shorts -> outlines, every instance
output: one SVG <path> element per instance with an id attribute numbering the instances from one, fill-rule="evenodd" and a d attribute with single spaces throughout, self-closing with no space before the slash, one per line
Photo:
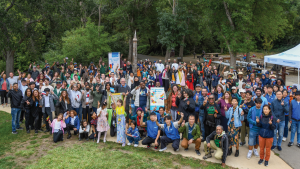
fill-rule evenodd
<path id="1" fill-rule="evenodd" d="M 249 135 L 249 140 L 248 145 L 251 146 L 258 145 L 259 143 L 259 131 L 254 131 L 250 130 Z"/>

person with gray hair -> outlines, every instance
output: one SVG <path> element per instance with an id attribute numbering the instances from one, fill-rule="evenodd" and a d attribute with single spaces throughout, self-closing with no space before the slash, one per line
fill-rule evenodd
<path id="1" fill-rule="evenodd" d="M 203 159 L 207 159 L 212 157 L 211 153 L 211 149 L 212 149 L 216 150 L 215 155 L 214 155 L 216 159 L 221 160 L 222 160 L 222 167 L 225 167 L 225 164 L 227 156 L 229 141 L 227 136 L 224 130 L 222 125 L 217 125 L 216 127 L 216 131 L 212 132 L 209 136 L 206 137 L 206 141 L 204 143 L 204 147 L 205 155 L 203 158 Z"/>

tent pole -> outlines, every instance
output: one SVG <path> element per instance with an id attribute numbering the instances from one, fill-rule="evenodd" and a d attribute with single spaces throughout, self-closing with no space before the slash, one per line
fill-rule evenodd
<path id="1" fill-rule="evenodd" d="M 299 67 L 298 69 L 298 89 L 299 87 Z"/>

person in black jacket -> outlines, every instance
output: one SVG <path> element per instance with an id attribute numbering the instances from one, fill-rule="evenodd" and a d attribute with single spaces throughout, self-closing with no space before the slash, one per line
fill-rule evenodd
<path id="1" fill-rule="evenodd" d="M 223 132 L 223 126 L 217 124 L 216 131 L 213 131 L 210 135 L 206 137 L 206 142 L 205 140 L 204 145 L 205 157 L 204 155 L 203 159 L 211 158 L 212 157 L 211 153 L 211 149 L 215 149 L 216 150 L 215 154 L 215 158 L 219 160 L 221 159 L 222 161 L 222 167 L 225 167 L 225 165 L 229 144 L 229 140 L 224 130 Z M 208 149 L 209 147 L 209 151 Z"/>
<path id="2" fill-rule="evenodd" d="M 68 115 L 69 111 L 73 110 L 72 109 L 71 104 L 71 102 L 69 98 L 68 94 L 66 90 L 63 90 L 61 93 L 59 100 L 57 103 L 57 107 L 58 106 L 60 112 L 58 112 L 63 114 L 67 113 Z"/>
<path id="3" fill-rule="evenodd" d="M 39 100 L 39 93 L 38 89 L 34 89 L 32 94 L 30 106 L 31 107 L 30 111 L 31 115 L 33 118 L 32 122 L 31 124 L 35 123 L 34 124 L 35 134 L 37 134 L 39 129 L 40 130 L 43 131 L 41 128 L 42 114 L 42 108 L 40 107 Z M 34 126 L 32 124 L 31 128 Z"/>
<path id="4" fill-rule="evenodd" d="M 12 134 L 17 134 L 17 131 L 15 130 L 23 130 L 22 126 L 21 128 L 19 122 L 20 121 L 21 109 L 21 102 L 23 97 L 22 92 L 18 87 L 18 84 L 16 83 L 14 83 L 12 87 L 11 85 L 9 92 L 8 91 L 7 97 L 9 97 L 11 101 L 11 107 L 12 125 Z"/>
<path id="5" fill-rule="evenodd" d="M 205 133 L 206 137 L 212 133 L 215 129 L 216 126 L 221 124 L 221 119 L 220 121 L 221 115 L 219 106 L 215 103 L 215 100 L 213 95 L 209 95 L 208 100 L 204 100 L 204 101 L 200 109 L 204 109 L 204 118 L 203 120 L 205 129 Z"/>
<path id="6" fill-rule="evenodd" d="M 188 89 L 183 89 L 180 94 L 179 93 L 176 99 L 176 104 L 178 107 L 178 111 L 184 113 L 184 120 L 187 121 L 190 114 L 196 116 L 195 111 L 195 105 L 196 107 L 195 100 L 193 98 L 193 94 L 192 90 Z"/>
<path id="7" fill-rule="evenodd" d="M 25 125 L 27 133 L 30 133 L 30 131 L 29 124 L 33 130 L 33 118 L 30 112 L 31 107 L 30 102 L 31 104 L 31 100 L 32 92 L 30 88 L 26 88 L 24 96 L 21 102 L 21 106 L 24 111 L 25 109 Z"/>

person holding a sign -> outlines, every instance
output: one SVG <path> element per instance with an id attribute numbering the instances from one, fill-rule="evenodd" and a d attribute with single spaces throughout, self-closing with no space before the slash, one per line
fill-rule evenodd
<path id="1" fill-rule="evenodd" d="M 145 107 L 149 107 L 149 104 L 150 92 L 149 88 L 146 87 L 144 81 L 142 81 L 139 86 L 135 87 L 131 92 L 131 94 L 135 96 L 135 102 L 134 100 L 135 109 L 140 108 L 138 107 L 142 108 L 143 111 L 145 111 Z M 136 113 L 134 111 L 133 117 Z"/>
<path id="2" fill-rule="evenodd" d="M 117 118 L 116 116 L 117 124 L 117 143 L 122 143 L 123 148 L 124 147 L 126 142 L 126 136 L 125 132 L 126 126 L 125 128 L 126 120 L 125 121 L 126 114 L 125 109 L 123 105 L 126 101 L 127 95 L 130 93 L 128 92 L 127 92 L 124 97 L 124 102 L 120 98 L 116 103 L 112 95 L 113 94 L 110 94 L 113 102 L 115 104 L 117 104 L 116 112 Z"/>
<path id="3" fill-rule="evenodd" d="M 161 152 L 167 150 L 167 147 L 166 147 L 168 143 L 172 143 L 172 148 L 173 146 L 174 151 L 179 151 L 180 136 L 178 130 L 179 124 L 181 124 L 183 120 L 184 116 L 184 113 L 181 113 L 181 119 L 177 122 L 172 123 L 171 116 L 165 116 L 165 123 L 163 124 L 159 124 L 157 120 L 156 121 L 157 126 L 158 126 L 162 129 L 165 134 L 165 136 L 162 136 L 161 139 L 161 148 L 159 151 Z"/>

